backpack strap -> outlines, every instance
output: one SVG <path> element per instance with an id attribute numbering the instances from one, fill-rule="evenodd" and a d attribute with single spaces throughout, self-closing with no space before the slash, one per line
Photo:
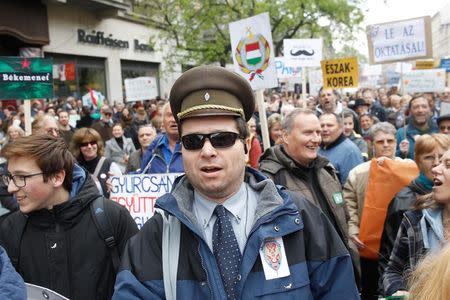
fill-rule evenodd
<path id="1" fill-rule="evenodd" d="M 163 277 L 164 287 L 166 299 L 171 300 L 176 300 L 176 291 L 177 275 L 180 246 L 181 225 L 178 219 L 174 216 L 170 214 L 166 214 L 162 209 L 155 208 L 156 213 L 160 214 L 163 220 L 162 245 L 162 257 Z"/>
<path id="2" fill-rule="evenodd" d="M 97 228 L 99 234 L 104 241 L 110 251 L 113 265 L 116 274 L 120 266 L 120 257 L 118 252 L 117 245 L 115 240 L 111 223 L 109 221 L 105 211 L 105 206 L 104 202 L 110 200 L 106 200 L 102 195 L 91 202 L 90 206 L 91 214 L 93 220 Z"/>
<path id="3" fill-rule="evenodd" d="M 99 160 L 99 162 L 98 162 L 93 174 L 92 175 L 94 179 L 97 179 L 99 173 L 102 167 L 104 162 L 106 159 L 103 155 Z"/>

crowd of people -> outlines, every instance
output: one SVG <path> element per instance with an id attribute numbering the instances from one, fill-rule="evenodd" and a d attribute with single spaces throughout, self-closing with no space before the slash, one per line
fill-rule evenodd
<path id="1" fill-rule="evenodd" d="M 198 67 L 184 73 L 174 84 L 168 100 L 158 99 L 129 103 L 105 104 L 97 110 L 72 97 L 48 103 L 36 100 L 32 104 L 32 135 L 25 136 L 23 107 L 4 107 L 0 114 L 1 172 L 0 246 L 5 248 L 18 276 L 8 262 L 0 263 L 0 283 L 7 272 L 16 283 L 15 290 L 21 290 L 23 281 L 43 286 L 72 299 L 157 299 L 176 295 L 191 299 L 239 299 L 280 297 L 326 299 L 376 299 L 380 296 L 406 296 L 411 292 L 418 300 L 428 276 L 414 270 L 430 269 L 439 255 L 447 255 L 450 235 L 450 115 L 446 110 L 450 92 L 402 95 L 394 88 L 362 89 L 350 94 L 339 94 L 337 90 L 321 88 L 317 96 L 302 97 L 273 90 L 264 92 L 270 147 L 263 150 L 261 119 L 249 84 L 237 75 L 219 67 Z M 160 198 L 156 205 L 159 210 L 139 232 L 127 209 L 109 200 L 112 175 L 186 173 L 176 183 L 171 193 Z M 405 170 L 417 170 L 385 203 L 385 209 L 368 215 L 369 190 L 378 192 L 386 188 L 382 183 L 374 184 L 370 176 L 395 163 L 387 179 L 404 176 Z M 381 221 L 378 247 L 365 241 L 361 232 L 374 215 Z M 165 227 L 179 225 L 178 247 L 167 247 Z M 166 253 L 179 248 L 175 271 L 166 269 Z M 21 293 L 17 297 L 7 294 L 9 299 L 24 299 Z M 8 259 L 0 247 L 0 259 Z"/>

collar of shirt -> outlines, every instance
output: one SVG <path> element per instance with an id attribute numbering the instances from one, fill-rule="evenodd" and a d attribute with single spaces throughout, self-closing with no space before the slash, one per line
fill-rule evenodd
<path id="1" fill-rule="evenodd" d="M 194 191 L 194 208 L 196 211 L 198 220 L 203 229 L 209 226 L 213 226 L 216 218 L 213 214 L 214 210 L 217 205 L 217 203 L 208 200 L 199 194 L 198 192 Z M 240 188 L 238 192 L 224 202 L 223 205 L 232 215 L 235 219 L 238 224 L 240 223 L 245 213 L 245 208 L 247 200 L 243 201 L 246 197 L 246 184 L 242 183 Z"/>

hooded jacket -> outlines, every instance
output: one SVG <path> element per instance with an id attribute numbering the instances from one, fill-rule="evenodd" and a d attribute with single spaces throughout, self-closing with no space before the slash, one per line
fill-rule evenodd
<path id="1" fill-rule="evenodd" d="M 245 179 L 249 186 L 259 193 L 258 203 L 253 226 L 247 240 L 242 259 L 238 283 L 236 287 L 238 299 L 325 299 L 360 299 L 354 282 L 351 261 L 347 251 L 332 226 L 318 208 L 302 198 L 295 198 L 281 190 L 255 170 L 248 168 Z M 192 209 L 194 198 L 193 189 L 185 175 L 174 184 L 172 192 L 158 199 L 155 205 L 176 217 L 181 223 L 180 250 L 177 279 L 177 299 L 226 299 L 226 295 L 215 258 L 203 237 L 203 233 Z M 139 233 L 129 241 L 122 262 L 122 266 L 117 278 L 113 299 L 165 299 L 161 258 L 162 217 L 156 213 L 143 227 Z M 264 240 L 271 237 L 282 237 L 290 275 L 284 277 L 266 280 L 260 255 L 260 248 Z M 297 200 L 295 205 L 291 200 Z"/>
<path id="2" fill-rule="evenodd" d="M 267 149 L 260 160 L 260 170 L 277 184 L 285 186 L 289 190 L 298 193 L 319 207 L 321 207 L 325 204 L 320 204 L 313 194 L 312 190 L 314 187 L 307 184 L 300 176 L 302 171 L 298 166 L 293 159 L 288 156 L 283 149 L 284 145 L 279 145 L 274 147 Z M 342 196 L 342 189 L 334 168 L 327 158 L 319 155 L 314 161 L 313 168 L 318 180 L 318 185 L 322 189 L 322 193 L 326 199 L 327 204 L 334 219 L 334 223 L 338 226 L 337 230 L 346 244 L 348 240 L 348 231 L 347 226 L 348 214 L 346 206 L 344 201 L 339 202 Z"/>
<path id="3" fill-rule="evenodd" d="M 156 137 L 144 154 L 142 160 L 140 171 L 146 174 L 165 173 L 184 173 L 184 168 L 182 158 L 181 147 L 177 142 L 177 145 L 170 161 L 168 162 L 166 161 L 163 153 L 164 141 L 165 134 L 161 134 Z"/>
<path id="4" fill-rule="evenodd" d="M 4 249 L 0 246 L 0 299 L 19 300 L 26 300 L 26 289 L 23 280 L 13 267 Z"/>
<path id="5" fill-rule="evenodd" d="M 51 210 L 45 209 L 34 211 L 26 215 L 18 211 L 10 215 L 1 223 L 0 242 L 10 255 L 19 238 L 18 261 L 13 263 L 16 269 L 22 276 L 26 282 L 49 288 L 71 299 L 108 299 L 112 296 L 115 277 L 115 273 L 111 258 L 110 251 L 100 236 L 90 212 L 90 203 L 100 195 L 94 182 L 86 171 L 75 164 L 73 175 L 73 184 L 69 200 L 55 206 Z M 137 232 L 137 226 L 126 209 L 113 201 L 105 201 L 105 213 L 112 227 L 119 254 L 123 254 L 123 250 L 128 239 Z M 18 226 L 24 230 L 16 234 L 12 228 Z"/>

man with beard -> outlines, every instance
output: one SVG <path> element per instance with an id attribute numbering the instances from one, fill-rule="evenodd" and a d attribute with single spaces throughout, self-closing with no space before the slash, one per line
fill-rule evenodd
<path id="1" fill-rule="evenodd" d="M 420 135 L 427 134 L 437 133 L 438 131 L 437 125 L 431 120 L 432 113 L 427 99 L 421 94 L 417 94 L 410 100 L 409 105 L 410 117 L 407 125 L 398 129 L 396 136 L 397 144 L 396 156 L 414 159 L 414 152 L 415 138 Z"/>
<path id="2" fill-rule="evenodd" d="M 75 130 L 69 123 L 69 115 L 67 111 L 60 111 L 58 114 L 58 119 L 61 137 L 63 138 L 67 145 L 69 145 Z"/>

